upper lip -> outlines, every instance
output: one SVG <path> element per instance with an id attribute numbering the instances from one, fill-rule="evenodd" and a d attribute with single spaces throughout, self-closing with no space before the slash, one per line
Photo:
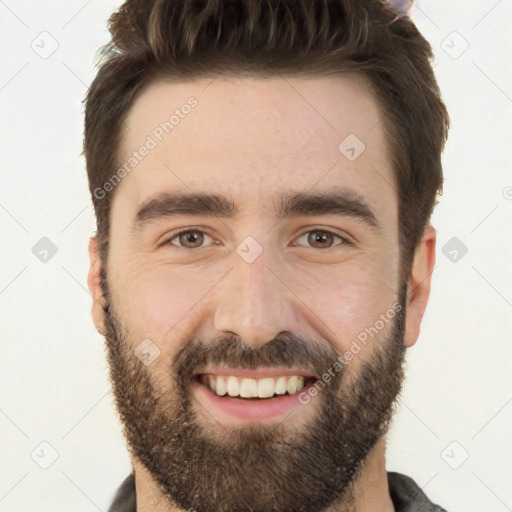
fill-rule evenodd
<path id="1" fill-rule="evenodd" d="M 240 378 L 250 378 L 259 379 L 267 377 L 277 378 L 281 376 L 300 376 L 306 378 L 316 378 L 312 372 L 303 369 L 286 367 L 278 368 L 273 367 L 269 368 L 262 367 L 252 370 L 244 368 L 217 367 L 213 368 L 207 368 L 197 373 L 197 375 L 207 374 L 216 375 L 223 375 L 234 376 Z"/>

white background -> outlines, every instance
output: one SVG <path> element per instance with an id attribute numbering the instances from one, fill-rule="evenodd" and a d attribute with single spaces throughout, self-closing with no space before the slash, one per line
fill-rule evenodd
<path id="1" fill-rule="evenodd" d="M 109 38 L 105 22 L 121 0 L 91 0 L 83 2 L 0 0 L 1 76 L 0 80 L 1 152 L 0 222 L 2 237 L 0 280 L 1 367 L 0 422 L 0 511 L 106 511 L 118 486 L 131 469 L 109 387 L 103 340 L 96 332 L 90 318 L 91 298 L 86 288 L 88 238 L 95 229 L 82 152 L 83 119 L 81 101 L 95 74 L 94 53 Z M 512 279 L 510 271 L 512 210 L 511 140 L 512 84 L 510 67 L 512 0 L 423 0 L 412 10 L 412 17 L 436 53 L 435 71 L 453 123 L 444 157 L 445 190 L 432 220 L 438 231 L 437 267 L 434 272 L 432 294 L 418 343 L 408 351 L 407 381 L 389 439 L 388 469 L 408 474 L 438 503 L 451 512 L 512 511 L 512 451 L 510 437 L 512 423 L 511 348 Z M 35 257 L 31 249 L 44 236 L 56 245 L 57 253 L 45 264 Z M 469 249 L 454 263 L 441 250 L 455 236 Z M 31 47 L 51 49 L 51 40 L 45 31 L 59 44 L 55 52 L 44 60 Z M 50 464 L 53 449 L 59 456 L 47 470 L 35 463 Z"/>

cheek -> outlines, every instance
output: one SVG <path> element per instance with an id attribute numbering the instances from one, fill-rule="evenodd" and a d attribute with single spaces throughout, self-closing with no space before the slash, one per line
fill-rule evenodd
<path id="1" fill-rule="evenodd" d="M 333 272 L 321 276 L 317 272 L 315 276 L 301 274 L 300 296 L 308 306 L 322 322 L 319 328 L 324 336 L 333 344 L 338 351 L 343 352 L 350 349 L 354 340 L 360 339 L 369 331 L 373 333 L 377 332 L 376 336 L 382 336 L 389 331 L 390 318 L 394 317 L 394 307 L 398 298 L 397 281 L 397 273 L 391 269 L 384 273 L 382 265 L 372 267 L 344 269 L 338 272 Z"/>
<path id="2" fill-rule="evenodd" d="M 344 349 L 348 348 L 351 342 L 362 332 L 371 327 L 379 320 L 381 315 L 386 313 L 392 306 L 395 301 L 395 295 L 388 289 L 376 287 L 374 283 L 363 282 L 355 280 L 345 280 L 339 288 L 334 287 L 318 298 L 320 316 L 327 325 L 335 334 L 337 344 Z"/>
<path id="3" fill-rule="evenodd" d="M 149 339 L 159 348 L 159 355 L 151 365 L 150 371 L 157 389 L 166 390 L 170 384 L 168 370 L 175 355 L 190 332 L 190 324 L 189 317 L 198 313 L 196 308 L 216 280 L 210 273 L 198 273 L 196 269 L 172 268 L 161 265 L 153 265 L 150 269 L 142 265 L 123 268 L 123 277 L 119 279 L 120 283 L 113 298 L 117 310 L 128 333 L 133 350 L 144 340 Z"/>
<path id="4" fill-rule="evenodd" d="M 218 273 L 212 268 L 202 268 L 190 266 L 171 266 L 156 263 L 150 267 L 140 266 L 132 272 L 128 271 L 124 280 L 123 293 L 120 297 L 123 306 L 122 313 L 125 319 L 138 329 L 147 329 L 146 336 L 151 335 L 160 340 L 175 336 L 175 333 L 186 326 L 187 318 L 196 314 L 202 300 L 219 279 L 223 272 Z"/>
<path id="5" fill-rule="evenodd" d="M 139 302 L 138 309 L 135 313 L 145 325 L 162 334 L 172 329 L 179 324 L 198 301 L 201 296 L 200 282 L 185 273 L 174 274 L 166 277 L 162 275 L 146 276 L 138 289 Z"/>

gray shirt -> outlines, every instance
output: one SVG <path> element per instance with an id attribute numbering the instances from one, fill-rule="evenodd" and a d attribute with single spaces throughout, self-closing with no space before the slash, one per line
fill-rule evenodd
<path id="1" fill-rule="evenodd" d="M 389 491 L 396 512 L 448 512 L 439 506 L 432 503 L 414 481 L 414 480 L 407 476 L 396 472 L 388 472 Z M 113 503 L 107 512 L 136 512 L 136 500 L 135 477 L 132 472 L 122 483 L 117 491 Z"/>

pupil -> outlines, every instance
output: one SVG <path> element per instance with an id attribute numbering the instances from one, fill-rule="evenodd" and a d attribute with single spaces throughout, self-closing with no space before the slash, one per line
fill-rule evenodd
<path id="1" fill-rule="evenodd" d="M 186 242 L 186 244 L 193 244 L 197 243 L 198 237 L 199 239 L 198 232 L 194 232 L 190 231 L 192 232 L 188 232 L 184 235 Z"/>
<path id="2" fill-rule="evenodd" d="M 325 244 L 327 240 L 327 239 L 330 235 L 328 233 L 324 232 L 314 232 L 317 234 L 313 237 L 315 241 L 316 242 Z"/>

